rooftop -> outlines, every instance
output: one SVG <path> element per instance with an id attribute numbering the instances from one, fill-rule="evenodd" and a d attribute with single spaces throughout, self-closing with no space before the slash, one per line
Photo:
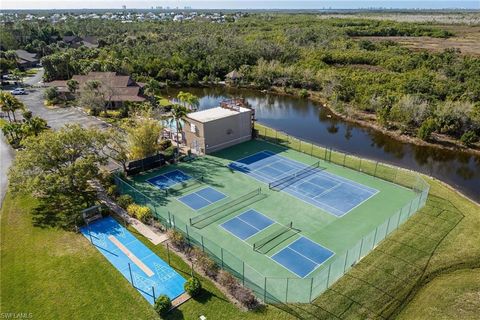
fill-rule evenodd
<path id="1" fill-rule="evenodd" d="M 216 107 L 214 108 L 208 109 L 196 112 L 190 113 L 186 116 L 189 118 L 203 123 L 235 115 L 241 113 L 250 112 L 251 110 L 247 108 L 242 107 L 238 107 L 238 111 L 226 108 L 220 107 Z"/>

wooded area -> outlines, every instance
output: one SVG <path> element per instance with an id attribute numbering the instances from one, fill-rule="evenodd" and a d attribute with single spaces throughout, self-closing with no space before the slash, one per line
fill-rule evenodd
<path id="1" fill-rule="evenodd" d="M 360 19 L 320 19 L 315 15 L 252 14 L 235 22 L 219 24 L 199 21 L 183 22 L 143 22 L 125 23 L 101 20 L 70 20 L 55 24 L 32 22 L 19 22 L 5 27 L 0 33 L 0 39 L 4 50 L 20 48 L 35 51 L 44 56 L 42 62 L 45 72 L 45 80 L 69 79 L 73 74 L 85 74 L 91 71 L 113 71 L 131 75 L 137 81 L 147 82 L 152 79 L 163 82 L 194 86 L 201 83 L 213 85 L 224 78 L 227 73 L 237 69 L 241 77 L 237 84 L 264 89 L 273 86 L 285 88 L 285 92 L 296 92 L 306 97 L 309 91 L 319 92 L 337 112 L 353 117 L 358 113 L 375 115 L 378 123 L 389 129 L 397 129 L 428 141 L 432 133 L 442 133 L 461 140 L 466 145 L 471 145 L 477 141 L 480 134 L 480 57 L 462 55 L 456 49 L 448 49 L 442 52 L 413 51 L 389 40 L 387 36 L 403 36 L 448 38 L 454 35 L 440 26 L 401 22 Z M 65 43 L 53 40 L 57 35 L 81 35 L 98 37 L 99 48 L 69 48 Z M 2 68 L 9 66 L 9 55 L 7 51 L 2 54 Z M 369 41 L 361 36 L 385 36 L 385 41 Z"/>

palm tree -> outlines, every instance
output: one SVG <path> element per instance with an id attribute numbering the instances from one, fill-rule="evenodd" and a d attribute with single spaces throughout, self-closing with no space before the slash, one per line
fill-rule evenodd
<path id="1" fill-rule="evenodd" d="M 177 95 L 177 99 L 181 102 L 184 107 L 188 107 L 191 110 L 195 110 L 199 105 L 199 98 L 196 96 L 188 92 L 186 92 L 180 91 Z"/>
<path id="2" fill-rule="evenodd" d="M 0 92 L 0 107 L 2 111 L 7 113 L 8 118 L 10 122 L 12 122 L 12 118 L 13 116 L 13 121 L 16 122 L 15 112 L 18 110 L 23 110 L 25 109 L 24 104 L 20 101 L 14 96 L 11 93 L 2 91 L 4 92 Z M 11 112 L 12 116 L 11 118 L 10 114 Z"/>
<path id="3" fill-rule="evenodd" d="M 24 120 L 24 122 L 22 128 L 23 132 L 28 136 L 32 135 L 37 136 L 44 130 L 48 128 L 47 123 L 45 120 L 37 116 L 33 117 L 31 111 L 26 111 L 22 113 Z"/>
<path id="4" fill-rule="evenodd" d="M 189 110 L 184 106 L 177 104 L 173 106 L 171 111 L 173 120 L 175 121 L 176 127 L 176 139 L 175 139 L 177 143 L 177 151 L 175 155 L 177 158 L 179 151 L 179 141 L 178 137 L 180 132 L 182 128 L 181 122 L 180 120 L 182 119 L 188 114 Z"/>

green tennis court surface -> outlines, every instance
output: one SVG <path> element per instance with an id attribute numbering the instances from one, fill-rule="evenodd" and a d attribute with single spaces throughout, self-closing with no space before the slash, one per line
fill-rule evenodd
<path id="1" fill-rule="evenodd" d="M 422 201 L 420 194 L 408 188 L 289 149 L 259 140 L 253 140 L 188 163 L 181 163 L 135 176 L 128 181 L 135 189 L 124 183 L 119 184 L 121 192 L 131 194 L 137 202 L 148 205 L 167 226 L 174 226 L 207 252 L 221 265 L 238 277 L 257 293 L 272 301 L 307 302 L 320 293 L 341 276 L 350 265 L 365 255 L 389 233 L 416 211 Z M 189 177 L 203 177 L 200 183 L 188 185 L 185 189 L 177 188 L 175 195 L 163 192 L 160 186 L 167 188 L 184 181 Z"/>

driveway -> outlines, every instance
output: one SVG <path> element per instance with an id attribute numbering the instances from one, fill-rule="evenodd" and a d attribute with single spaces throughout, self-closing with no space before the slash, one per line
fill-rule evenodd
<path id="1" fill-rule="evenodd" d="M 27 87 L 28 95 L 17 96 L 33 114 L 46 120 L 48 124 L 52 129 L 56 130 L 62 127 L 66 124 L 72 123 L 76 123 L 86 127 L 108 128 L 110 126 L 101 120 L 91 116 L 76 108 L 71 107 L 65 108 L 48 108 L 44 106 L 43 92 L 44 90 L 42 81 L 43 73 L 43 68 L 35 76 L 25 79 L 24 83 Z M 7 184 L 7 174 L 14 157 L 14 152 L 5 140 L 4 136 L 0 132 L 0 204 L 2 204 L 6 192 Z M 110 161 L 107 167 L 111 169 L 119 166 Z"/>

